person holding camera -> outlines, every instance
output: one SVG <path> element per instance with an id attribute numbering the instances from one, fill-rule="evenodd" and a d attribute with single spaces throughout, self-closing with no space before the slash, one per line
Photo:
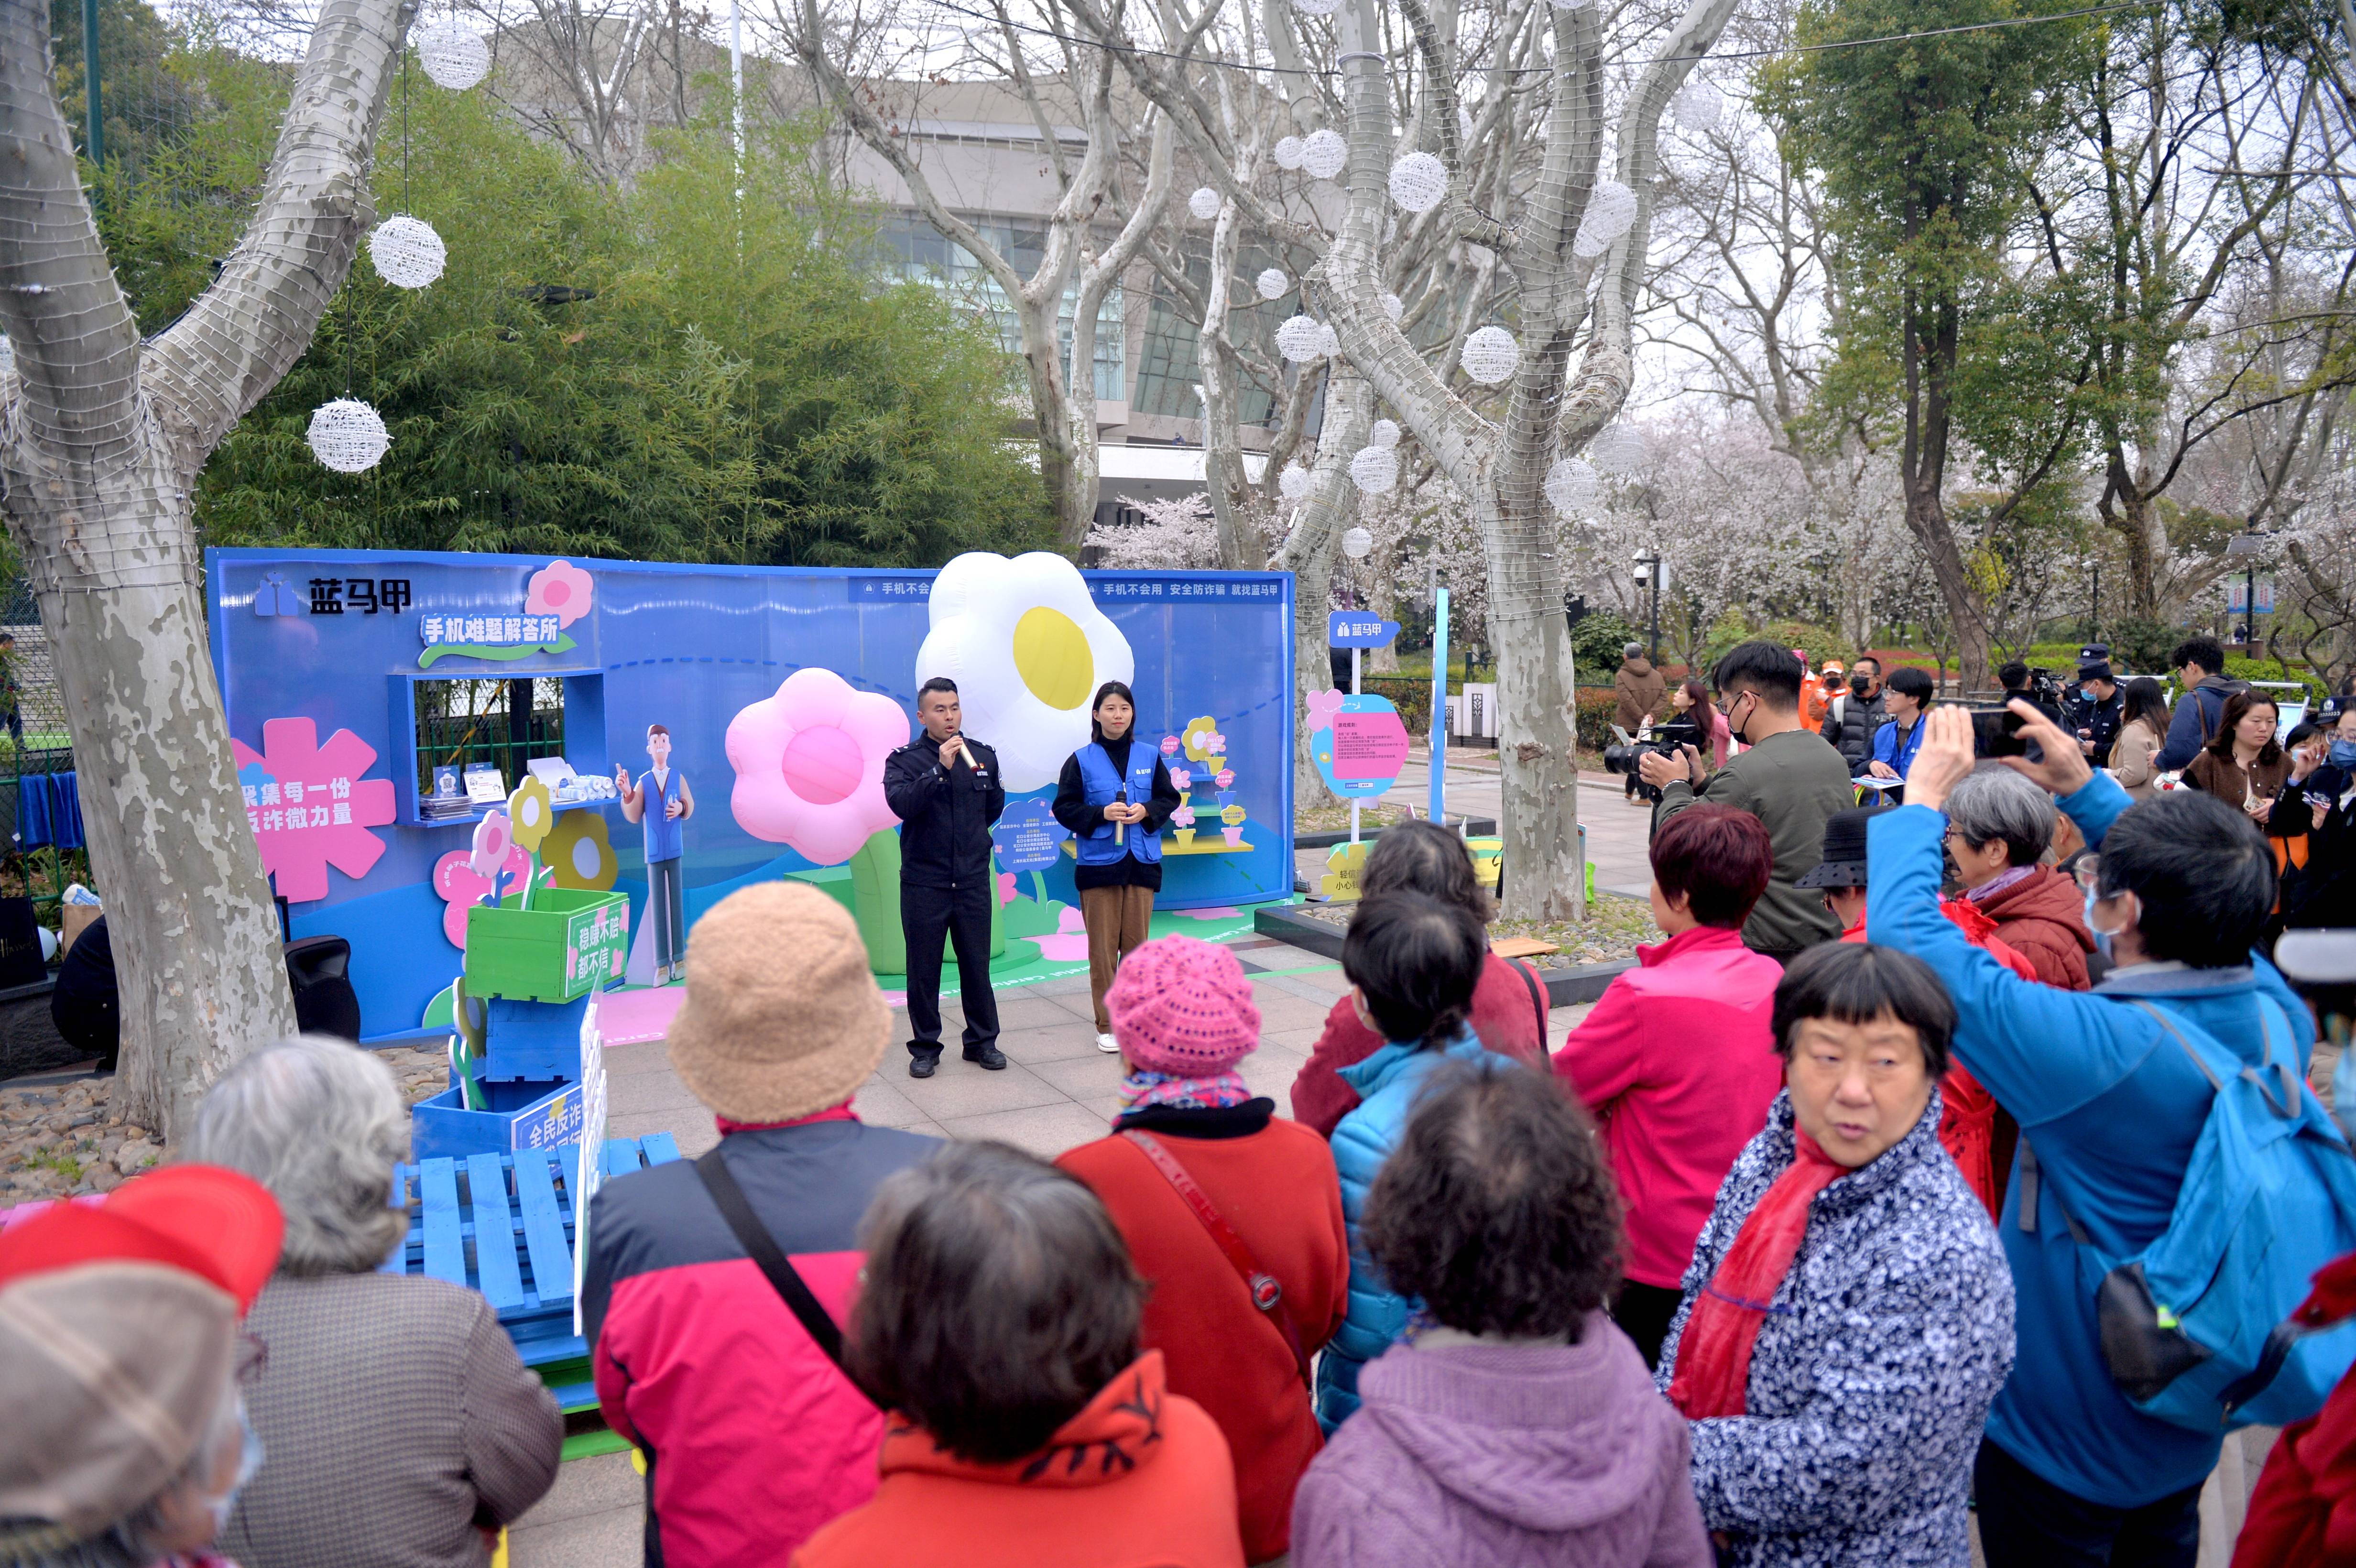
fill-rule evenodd
<path id="1" fill-rule="evenodd" d="M 1870 757 L 1873 737 L 1888 717 L 1883 695 L 1880 662 L 1870 655 L 1861 656 L 1855 661 L 1849 676 L 1847 691 L 1833 698 L 1818 732 L 1824 740 L 1836 745 L 1854 774 Z"/>
<path id="2" fill-rule="evenodd" d="M 1682 721 L 1693 723 L 1698 735 L 1708 736 L 1712 769 L 1725 765 L 1731 739 L 1725 719 L 1709 702 L 1707 689 L 1699 680 L 1689 678 L 1680 683 L 1671 693 L 1672 723 Z"/>
<path id="3" fill-rule="evenodd" d="M 1902 784 L 1921 746 L 1924 732 L 1921 720 L 1932 700 L 1935 689 L 1930 675 L 1909 666 L 1892 673 L 1884 692 L 1886 709 L 1890 716 L 1875 731 L 1870 750 L 1862 764 L 1852 766 L 1852 776 L 1892 786 Z M 1902 798 L 1902 791 L 1893 787 L 1884 791 L 1892 799 Z"/>
<path id="4" fill-rule="evenodd" d="M 1837 937 L 1839 928 L 1816 895 L 1795 885 L 1819 860 L 1824 826 L 1832 815 L 1854 805 L 1854 787 L 1840 752 L 1821 736 L 1809 734 L 1799 721 L 1799 689 L 1805 670 L 1790 649 L 1767 641 L 1740 643 L 1720 660 L 1711 677 L 1730 733 L 1747 747 L 1712 774 L 1696 745 L 1683 745 L 1675 757 L 1648 752 L 1637 764 L 1644 782 L 1663 791 L 1655 830 L 1700 799 L 1733 805 L 1757 816 L 1768 830 L 1774 855 L 1769 886 L 1742 925 L 1742 942 L 1752 950 L 1787 963 L 1803 949 Z"/>

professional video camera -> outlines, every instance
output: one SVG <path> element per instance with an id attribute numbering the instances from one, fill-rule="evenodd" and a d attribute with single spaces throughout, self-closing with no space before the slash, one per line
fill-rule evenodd
<path id="1" fill-rule="evenodd" d="M 1685 745 L 1700 746 L 1702 739 L 1698 724 L 1691 719 L 1680 718 L 1645 726 L 1635 738 L 1624 743 L 1609 744 L 1603 752 L 1605 767 L 1610 773 L 1638 776 L 1637 793 L 1644 798 L 1657 801 L 1661 797 L 1657 787 L 1643 784 L 1639 773 L 1641 759 L 1648 753 L 1676 759 Z"/>
<path id="2" fill-rule="evenodd" d="M 2064 697 L 2064 682 L 2055 671 L 2042 667 L 2032 667 L 2029 670 L 2029 699 L 2038 705 L 2060 711 Z"/>

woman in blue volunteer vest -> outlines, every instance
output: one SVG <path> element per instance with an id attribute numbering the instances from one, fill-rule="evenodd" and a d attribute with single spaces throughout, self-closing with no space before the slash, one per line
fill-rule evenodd
<path id="1" fill-rule="evenodd" d="M 1076 881 L 1089 944 L 1091 988 L 1099 1051 L 1117 1052 L 1105 998 L 1121 957 L 1146 940 L 1153 901 L 1162 882 L 1160 830 L 1181 800 L 1153 742 L 1139 742 L 1134 734 L 1135 703 L 1128 685 L 1110 680 L 1098 688 L 1093 705 L 1092 740 L 1064 763 L 1053 811 L 1056 820 L 1075 835 L 1077 860 Z"/>

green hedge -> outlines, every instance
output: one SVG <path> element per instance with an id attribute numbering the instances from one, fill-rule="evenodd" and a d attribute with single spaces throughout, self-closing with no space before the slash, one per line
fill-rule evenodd
<path id="1" fill-rule="evenodd" d="M 1388 698 L 1399 713 L 1410 736 L 1428 737 L 1430 727 L 1431 707 L 1431 682 L 1429 677 L 1361 676 L 1361 688 L 1364 692 Z"/>

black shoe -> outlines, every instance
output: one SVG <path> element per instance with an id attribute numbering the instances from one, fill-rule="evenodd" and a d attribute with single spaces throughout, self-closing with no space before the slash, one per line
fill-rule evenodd
<path id="1" fill-rule="evenodd" d="M 965 1061 L 977 1064 L 988 1071 L 1002 1071 L 1008 1064 L 1008 1059 L 999 1051 L 993 1047 L 987 1047 L 979 1051 L 968 1051 L 963 1053 Z"/>
<path id="2" fill-rule="evenodd" d="M 924 1079 L 933 1076 L 937 1066 L 938 1056 L 912 1056 L 909 1066 L 909 1073 L 912 1078 Z"/>

